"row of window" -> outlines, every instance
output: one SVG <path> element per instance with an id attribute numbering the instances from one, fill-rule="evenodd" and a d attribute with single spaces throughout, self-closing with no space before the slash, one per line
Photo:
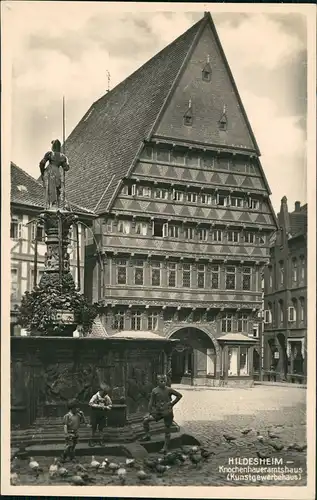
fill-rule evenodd
<path id="1" fill-rule="evenodd" d="M 241 346 L 235 347 L 228 346 L 228 377 L 243 376 L 249 376 L 249 348 Z M 207 349 L 207 359 L 206 374 L 212 376 L 216 376 L 216 353 L 214 349 Z M 190 353 L 188 351 L 185 355 L 184 364 L 184 373 L 190 375 L 192 371 L 192 366 Z M 221 373 L 222 377 L 225 373 L 223 372 L 225 363 L 224 356 L 224 351 L 222 351 L 221 369 Z"/>
<path id="2" fill-rule="evenodd" d="M 188 263 L 183 263 L 179 268 L 180 273 L 177 273 L 177 263 L 173 262 L 167 262 L 167 278 L 166 282 L 168 287 L 175 287 L 192 288 L 193 274 L 192 264 Z M 196 276 L 197 284 L 197 288 L 206 288 L 208 278 L 209 287 L 213 289 L 219 289 L 220 285 L 220 265 L 211 265 L 210 270 L 207 274 L 206 264 L 197 264 Z M 150 268 L 150 281 L 149 285 L 154 286 L 162 286 L 162 262 L 158 261 L 156 262 L 151 260 Z M 119 259 L 116 264 L 116 282 L 119 286 L 128 284 L 128 275 L 127 271 L 128 263 L 127 259 Z M 235 290 L 237 283 L 237 270 L 236 266 L 225 266 L 225 288 L 228 290 Z M 144 260 L 136 260 L 134 263 L 134 285 L 145 285 L 144 274 Z M 252 282 L 252 268 L 246 266 L 242 268 L 242 290 L 251 290 Z"/>
<path id="3" fill-rule="evenodd" d="M 21 221 L 17 218 L 12 218 L 11 220 L 10 231 L 10 238 L 13 239 L 21 239 L 22 237 L 23 225 Z M 45 235 L 44 231 L 44 227 L 40 225 L 38 225 L 34 222 L 33 221 L 30 225 L 30 237 L 32 242 L 36 239 L 39 241 L 44 241 L 44 237 Z"/>
<path id="4" fill-rule="evenodd" d="M 291 283 L 296 284 L 305 280 L 306 268 L 306 261 L 304 256 L 299 257 L 299 263 L 297 258 L 293 258 L 291 262 Z M 278 281 L 277 286 L 283 287 L 285 283 L 285 270 L 284 261 L 279 261 L 278 266 Z M 268 267 L 269 282 L 268 284 L 270 289 L 274 288 L 273 287 L 273 270 L 272 265 Z"/>
<path id="5" fill-rule="evenodd" d="M 204 193 L 200 193 L 193 191 L 184 191 L 175 189 L 157 188 L 152 188 L 148 186 L 144 186 L 135 184 L 125 185 L 122 189 L 121 194 L 129 196 L 138 196 L 148 198 L 153 198 L 165 200 L 171 200 L 184 203 L 192 203 L 206 205 L 221 206 L 228 207 L 245 208 L 255 210 L 262 210 L 262 203 L 258 200 L 248 196 L 236 196 L 232 195 L 215 193 L 211 194 Z"/>
<path id="6" fill-rule="evenodd" d="M 146 146 L 141 155 L 143 159 L 156 162 L 169 163 L 176 165 L 209 169 L 230 170 L 237 173 L 242 173 L 255 174 L 257 171 L 255 166 L 248 160 L 242 160 L 218 156 L 211 153 L 205 153 L 201 155 L 195 152 L 184 153 L 176 149 L 170 150 L 166 148 L 157 148 L 155 149 L 150 146 Z"/>
<path id="7" fill-rule="evenodd" d="M 264 322 L 267 324 L 275 324 L 275 314 L 277 311 L 277 320 L 278 324 L 284 324 L 285 316 L 286 312 L 287 317 L 287 321 L 296 324 L 299 322 L 301 323 L 305 321 L 305 301 L 304 297 L 300 297 L 299 300 L 293 298 L 291 302 L 292 302 L 292 306 L 289 306 L 286 311 L 285 311 L 284 300 L 279 300 L 277 304 L 278 307 L 276 312 L 276 305 L 274 301 L 274 303 L 268 302 L 268 309 L 264 311 Z"/>
<path id="8" fill-rule="evenodd" d="M 267 241 L 267 235 L 263 233 L 251 231 L 227 230 L 213 229 L 181 224 L 177 224 L 168 222 L 154 221 L 149 223 L 145 222 L 137 222 L 133 223 L 127 220 L 118 220 L 116 224 L 111 220 L 109 220 L 106 227 L 107 233 L 132 234 L 143 236 L 149 236 L 190 240 L 234 243 L 238 243 L 242 242 L 250 244 L 254 244 L 265 245 Z"/>
<path id="9" fill-rule="evenodd" d="M 30 222 L 32 223 L 26 225 L 26 227 L 30 227 L 30 231 L 28 231 L 28 236 L 32 242 L 34 242 L 36 238 L 38 242 L 45 242 L 45 233 L 43 225 L 39 224 L 35 222 Z M 11 217 L 10 234 L 10 238 L 16 240 L 23 238 L 23 222 L 16 217 Z M 73 244 L 77 242 L 76 234 L 76 230 L 72 227 L 70 235 L 70 242 Z"/>
<path id="10" fill-rule="evenodd" d="M 147 329 L 151 331 L 159 329 L 159 313 L 157 312 L 144 313 L 140 310 L 135 310 L 131 311 L 131 314 L 127 314 L 127 310 L 124 309 L 118 310 L 114 317 L 112 328 L 115 330 L 122 330 L 126 329 L 137 330 Z M 248 333 L 249 329 L 249 319 L 247 314 L 241 313 L 236 314 L 227 314 L 222 317 L 221 322 L 221 331 L 224 333 Z M 207 322 L 212 321 L 215 319 L 213 312 L 202 313 L 196 310 L 194 311 L 183 309 L 175 313 L 171 312 L 164 313 L 164 321 L 168 321 L 173 320 L 177 322 L 181 322 L 190 321 L 194 322 L 207 321 Z M 143 323 L 143 318 L 146 323 Z"/>

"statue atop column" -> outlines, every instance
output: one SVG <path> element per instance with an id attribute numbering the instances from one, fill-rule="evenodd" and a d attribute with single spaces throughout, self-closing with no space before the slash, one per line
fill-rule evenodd
<path id="1" fill-rule="evenodd" d="M 48 151 L 44 156 L 39 165 L 44 188 L 45 190 L 45 198 L 46 208 L 60 208 L 61 192 L 65 188 L 63 180 L 64 179 L 63 172 L 67 172 L 69 169 L 69 165 L 68 158 L 61 151 L 61 142 L 57 139 L 52 141 L 52 146 L 51 151 Z"/>

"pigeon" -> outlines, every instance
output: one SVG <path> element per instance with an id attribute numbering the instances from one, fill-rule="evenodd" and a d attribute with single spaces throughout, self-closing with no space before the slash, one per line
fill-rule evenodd
<path id="1" fill-rule="evenodd" d="M 264 438 L 263 435 L 261 435 L 257 430 L 257 437 L 256 435 L 257 440 L 261 442 L 262 443 L 264 442 Z"/>
<path id="2" fill-rule="evenodd" d="M 195 453 L 197 453 L 199 449 L 198 448 L 197 446 L 193 446 L 190 451 L 190 452 Z"/>
<path id="3" fill-rule="evenodd" d="M 143 481 L 149 478 L 150 476 L 142 469 L 140 470 L 139 470 L 137 474 L 137 478 L 141 481 Z"/>
<path id="4" fill-rule="evenodd" d="M 64 467 L 59 467 L 58 472 L 59 476 L 62 477 L 67 477 L 68 475 L 68 470 Z"/>
<path id="5" fill-rule="evenodd" d="M 190 461 L 194 464 L 196 465 L 196 468 L 200 462 L 201 462 L 202 458 L 201 454 L 197 453 L 193 454 L 190 454 L 189 457 Z"/>
<path id="6" fill-rule="evenodd" d="M 228 443 L 229 441 L 229 443 L 236 440 L 236 437 L 232 435 L 228 434 L 223 434 L 223 436 Z"/>
<path id="7" fill-rule="evenodd" d="M 125 483 L 126 479 L 127 472 L 125 468 L 121 467 L 118 469 L 117 470 L 117 475 L 122 486 Z"/>
<path id="8" fill-rule="evenodd" d="M 57 476 L 59 467 L 58 460 L 59 459 L 55 458 L 53 464 L 50 465 L 49 470 L 49 477 L 52 479 L 56 477 Z"/>
<path id="9" fill-rule="evenodd" d="M 134 467 L 135 463 L 135 459 L 131 458 L 127 458 L 126 461 L 126 466 L 129 467 Z"/>
<path id="10" fill-rule="evenodd" d="M 94 456 L 92 456 L 91 465 L 90 463 L 91 468 L 98 469 L 100 466 L 100 462 L 96 461 Z"/>
<path id="11" fill-rule="evenodd" d="M 15 472 L 11 472 L 10 475 L 10 484 L 15 486 L 19 484 L 19 477 L 17 473 Z"/>
<path id="12" fill-rule="evenodd" d="M 79 475 L 76 475 L 71 478 L 71 481 L 74 485 L 81 486 L 85 485 L 85 482 L 83 478 Z"/>
<path id="13" fill-rule="evenodd" d="M 37 476 L 38 476 L 40 472 L 44 472 L 43 471 L 42 467 L 41 469 L 38 462 L 33 459 L 35 458 L 31 457 L 30 458 L 29 467 L 33 473 Z"/>
<path id="14" fill-rule="evenodd" d="M 280 436 L 269 430 L 268 433 L 268 437 L 272 439 L 278 439 Z"/>
<path id="15" fill-rule="evenodd" d="M 216 454 L 212 451 L 206 450 L 205 448 L 201 448 L 201 455 L 203 459 L 207 460 L 210 456 L 214 455 Z"/>
<path id="16" fill-rule="evenodd" d="M 76 469 L 81 472 L 85 472 L 83 473 L 87 472 L 87 470 L 83 465 L 79 463 L 79 464 L 76 465 Z"/>
<path id="17" fill-rule="evenodd" d="M 269 453 L 265 453 L 260 451 L 256 451 L 257 456 L 261 459 L 265 459 L 269 457 L 270 455 Z"/>
<path id="18" fill-rule="evenodd" d="M 109 461 L 106 457 L 102 462 L 100 468 L 103 469 L 107 468 L 109 465 Z"/>
<path id="19" fill-rule="evenodd" d="M 157 461 L 153 459 L 145 458 L 143 462 L 145 466 L 151 470 L 154 470 L 156 468 L 157 462 Z"/>
<path id="20" fill-rule="evenodd" d="M 119 465 L 113 462 L 109 464 L 108 468 L 113 472 L 117 471 L 120 467 Z"/>
<path id="21" fill-rule="evenodd" d="M 178 454 L 175 452 L 168 452 L 165 456 L 163 460 L 163 464 L 166 465 L 174 465 L 177 463 L 178 459 Z"/>
<path id="22" fill-rule="evenodd" d="M 307 445 L 305 444 L 301 445 L 297 443 L 293 443 L 295 444 L 289 445 L 288 450 L 292 450 L 300 452 L 305 451 L 307 449 Z"/>
<path id="23" fill-rule="evenodd" d="M 171 468 L 170 466 L 166 465 L 165 465 L 158 463 L 156 466 L 156 470 L 159 474 L 163 474 L 164 473 Z"/>
<path id="24" fill-rule="evenodd" d="M 178 459 L 178 461 L 179 459 L 181 463 L 185 463 L 188 458 L 188 454 L 187 456 L 185 453 L 180 452 L 177 457 Z"/>
<path id="25" fill-rule="evenodd" d="M 280 451 L 283 450 L 284 447 L 283 444 L 279 443 L 275 441 L 269 441 L 267 444 L 274 448 L 276 451 Z"/>
<path id="26" fill-rule="evenodd" d="M 251 433 L 253 429 L 249 428 L 243 430 L 240 432 L 244 435 L 246 435 L 250 433 L 250 431 Z"/>

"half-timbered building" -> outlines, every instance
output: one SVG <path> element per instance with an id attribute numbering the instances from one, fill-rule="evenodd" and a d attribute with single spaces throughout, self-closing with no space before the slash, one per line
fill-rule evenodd
<path id="1" fill-rule="evenodd" d="M 260 160 L 260 153 L 210 14 L 206 13 L 203 18 L 124 81 L 93 104 L 66 141 L 66 150 L 72 165 L 67 185 L 69 198 L 86 206 L 99 215 L 94 224 L 95 239 L 89 240 L 85 269 L 85 290 L 92 301 L 100 300 L 104 307 L 103 324 L 110 335 L 120 331 L 148 331 L 182 340 L 182 345 L 173 353 L 172 374 L 174 382 L 217 385 L 224 381 L 249 381 L 252 377 L 254 347 L 257 343 L 261 297 L 261 273 L 269 255 L 268 238 L 277 226 L 269 196 L 270 191 Z"/>
<path id="2" fill-rule="evenodd" d="M 11 335 L 21 335 L 21 329 L 17 324 L 17 309 L 25 292 L 33 289 L 35 283 L 39 283 L 44 267 L 46 247 L 44 229 L 38 222 L 38 217 L 44 207 L 44 190 L 43 185 L 11 161 L 11 210 L 10 233 L 11 269 L 10 315 Z M 94 216 L 89 210 L 77 206 L 72 208 L 81 217 L 78 226 L 79 238 L 79 267 L 80 273 L 78 273 L 78 263 L 77 240 L 75 229 L 72 229 L 70 251 L 70 263 L 71 271 L 77 287 L 80 281 L 82 289 L 84 285 L 85 236 L 86 226 L 89 227 Z M 37 258 L 35 262 L 35 246 L 37 246 Z M 36 278 L 34 275 L 36 269 Z"/>

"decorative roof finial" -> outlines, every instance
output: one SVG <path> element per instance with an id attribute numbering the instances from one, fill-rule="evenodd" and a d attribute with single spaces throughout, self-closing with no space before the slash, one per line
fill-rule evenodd
<path id="1" fill-rule="evenodd" d="M 210 56 L 208 53 L 207 58 L 207 63 L 210 63 Z"/>
<path id="2" fill-rule="evenodd" d="M 226 114 L 226 104 L 224 104 L 223 107 L 223 114 Z"/>
<path id="3" fill-rule="evenodd" d="M 192 106 L 192 101 L 193 100 L 189 99 L 189 103 L 188 107 L 191 108 Z"/>

